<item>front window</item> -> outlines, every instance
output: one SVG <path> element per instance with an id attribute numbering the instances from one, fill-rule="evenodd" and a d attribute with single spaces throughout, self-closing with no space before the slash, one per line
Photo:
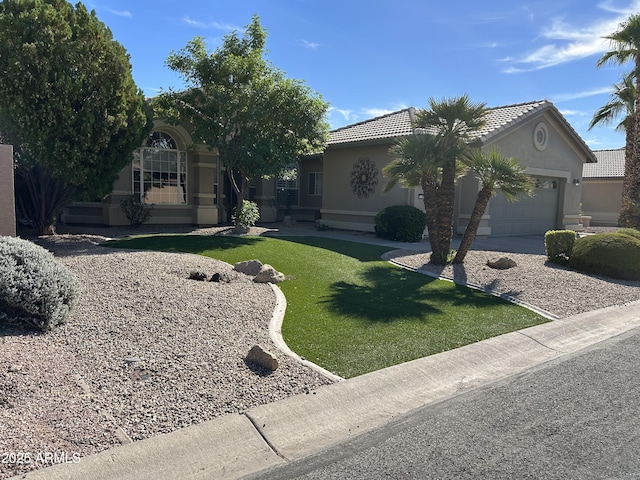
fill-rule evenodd
<path id="1" fill-rule="evenodd" d="M 322 179 L 323 175 L 322 172 L 311 172 L 309 175 L 309 189 L 308 194 L 313 196 L 317 196 L 322 194 Z"/>
<path id="2" fill-rule="evenodd" d="M 298 177 L 297 170 L 294 166 L 287 170 L 289 170 L 284 178 L 282 177 L 278 178 L 276 182 L 276 197 L 277 205 L 289 207 L 293 205 L 298 205 Z"/>
<path id="3" fill-rule="evenodd" d="M 163 132 L 153 132 L 148 138 L 146 146 L 141 148 L 134 152 L 133 169 L 133 192 L 142 202 L 150 204 L 187 204 L 187 175 L 186 152 L 178 150 L 176 143 L 171 136 Z"/>

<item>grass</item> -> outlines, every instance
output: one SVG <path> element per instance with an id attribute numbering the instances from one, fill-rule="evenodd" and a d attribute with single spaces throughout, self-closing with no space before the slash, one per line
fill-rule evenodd
<path id="1" fill-rule="evenodd" d="M 232 263 L 256 258 L 270 264 L 291 279 L 279 284 L 287 299 L 287 308 L 282 330 L 284 339 L 292 350 L 311 361 L 339 375 L 347 378 L 458 347 L 522 328 L 546 322 L 540 315 L 496 297 L 400 268 L 380 259 L 381 254 L 389 249 L 385 247 L 317 237 L 294 237 L 280 238 L 178 235 L 156 235 L 113 241 L 107 244 L 113 247 L 196 253 Z"/>

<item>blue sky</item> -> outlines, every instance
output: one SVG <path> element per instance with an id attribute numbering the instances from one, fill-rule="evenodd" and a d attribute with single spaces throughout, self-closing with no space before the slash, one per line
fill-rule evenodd
<path id="1" fill-rule="evenodd" d="M 473 101 L 484 102 L 491 107 L 545 99 L 552 101 L 588 145 L 594 150 L 624 147 L 624 134 L 614 131 L 614 126 L 587 130 L 588 124 L 595 110 L 609 101 L 612 87 L 631 66 L 608 66 L 596 69 L 596 62 L 609 45 L 602 37 L 616 31 L 620 23 L 632 13 L 640 13 L 640 0 L 554 0 L 524 1 L 500 0 L 441 2 L 422 0 L 134 0 L 97 0 L 85 2 L 112 31 L 114 36 L 127 50 L 131 57 L 134 79 L 147 96 L 155 96 L 160 90 L 183 85 L 180 79 L 164 65 L 170 50 L 179 50 L 196 35 L 204 37 L 211 51 L 220 45 L 225 34 L 235 30 L 242 31 L 256 13 L 267 32 L 268 59 L 290 77 L 302 80 L 331 104 L 328 120 L 333 129 L 411 106 L 427 108 L 429 98 L 455 97 L 467 93 Z"/>

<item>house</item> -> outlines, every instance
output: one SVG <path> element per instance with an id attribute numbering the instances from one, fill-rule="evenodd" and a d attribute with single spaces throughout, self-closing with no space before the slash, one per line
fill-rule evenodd
<path id="1" fill-rule="evenodd" d="M 497 147 L 503 155 L 517 157 L 536 182 L 535 197 L 509 203 L 501 193 L 491 200 L 478 231 L 479 235 L 507 235 L 540 234 L 552 229 L 563 228 L 580 229 L 579 216 L 583 164 L 596 161 L 594 154 L 560 113 L 553 104 L 545 100 L 489 109 L 486 126 L 472 140 L 472 147 L 487 151 Z M 385 194 L 381 193 L 384 181 L 381 170 L 391 159 L 387 151 L 396 138 L 413 134 L 412 120 L 415 114 L 415 108 L 408 108 L 332 131 L 328 145 L 323 155 L 322 223 L 335 228 L 366 231 L 374 231 L 374 216 L 385 206 L 404 204 L 424 209 L 420 189 L 403 189 L 397 186 Z M 471 174 L 460 180 L 456 188 L 454 222 L 455 232 L 461 235 L 469 220 L 480 185 Z M 303 161 L 301 171 L 305 170 Z"/>
<path id="2" fill-rule="evenodd" d="M 262 222 L 279 221 L 286 213 L 299 220 L 319 220 L 329 227 L 362 231 L 374 231 L 374 216 L 386 206 L 404 204 L 423 208 L 420 189 L 404 189 L 398 186 L 383 195 L 382 167 L 390 161 L 389 148 L 398 137 L 412 134 L 415 108 L 408 108 L 331 131 L 326 151 L 291 161 L 298 174 L 286 179 L 258 180 L 250 187 L 249 196 L 260 206 Z M 478 232 L 482 235 L 504 235 L 535 234 L 558 228 L 579 228 L 580 188 L 583 164 L 595 161 L 595 156 L 551 102 L 545 100 L 490 109 L 487 124 L 473 140 L 472 146 L 486 151 L 497 146 L 505 156 L 517 156 L 536 181 L 536 196 L 511 204 L 500 194 L 491 200 Z M 154 205 L 150 224 L 170 224 L 215 225 L 230 221 L 235 198 L 229 179 L 215 152 L 202 145 L 194 145 L 187 129 L 156 121 L 153 132 L 135 153 L 132 163 L 121 171 L 112 193 L 100 202 L 76 204 L 67 208 L 61 219 L 68 223 L 99 223 L 107 225 L 124 225 L 128 223 L 120 207 L 121 200 L 133 194 Z M 455 201 L 455 232 L 462 233 L 470 216 L 479 187 L 477 180 L 469 174 L 458 183 Z"/>
<path id="3" fill-rule="evenodd" d="M 14 177 L 13 150 L 12 146 L 0 144 L 0 236 L 16 236 L 16 230 L 15 205 L 14 186 Z"/>
<path id="4" fill-rule="evenodd" d="M 625 147 L 615 149 L 593 151 L 598 162 L 585 164 L 583 168 L 582 199 L 582 210 L 584 215 L 591 216 L 591 224 L 603 226 L 617 226 L 621 207 L 621 199 L 625 166 Z"/>

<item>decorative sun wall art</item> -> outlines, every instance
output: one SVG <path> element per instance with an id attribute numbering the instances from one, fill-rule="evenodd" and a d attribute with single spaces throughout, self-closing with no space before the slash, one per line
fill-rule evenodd
<path id="1" fill-rule="evenodd" d="M 353 164 L 353 169 L 350 175 L 351 176 L 350 185 L 354 194 L 358 196 L 358 198 L 367 198 L 374 193 L 376 185 L 378 184 L 378 171 L 375 167 L 375 163 L 367 157 L 363 157 Z"/>

